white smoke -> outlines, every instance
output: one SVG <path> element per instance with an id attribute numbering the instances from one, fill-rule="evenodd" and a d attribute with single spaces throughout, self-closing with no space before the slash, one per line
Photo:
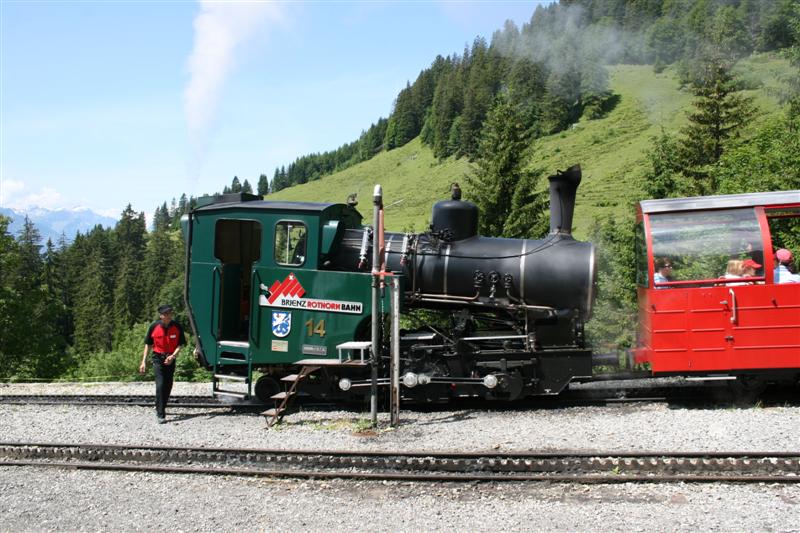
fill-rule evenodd
<path id="1" fill-rule="evenodd" d="M 234 68 L 237 60 L 246 45 L 272 22 L 279 22 L 283 19 L 281 4 L 276 2 L 233 2 L 200 0 L 200 11 L 194 21 L 194 46 L 188 61 L 189 81 L 184 93 L 186 119 L 190 143 L 193 151 L 190 172 L 195 180 L 207 148 L 211 127 L 214 121 L 224 83 Z"/>
<path id="2" fill-rule="evenodd" d="M 594 24 L 588 27 L 588 18 L 585 8 L 578 4 L 554 7 L 544 18 L 544 24 L 540 24 L 535 32 L 527 34 L 522 52 L 537 61 L 546 63 L 552 72 L 563 73 L 564 69 L 569 67 L 569 61 L 590 61 L 598 64 L 605 65 L 618 62 L 625 52 L 625 46 L 640 39 L 640 36 L 625 32 L 611 24 Z M 570 57 L 565 58 L 564 54 Z"/>

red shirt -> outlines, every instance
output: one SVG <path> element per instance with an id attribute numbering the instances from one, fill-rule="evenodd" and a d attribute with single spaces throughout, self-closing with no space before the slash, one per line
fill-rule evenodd
<path id="1" fill-rule="evenodd" d="M 152 346 L 155 354 L 172 354 L 178 347 L 186 344 L 185 336 L 182 327 L 176 322 L 172 321 L 166 326 L 159 320 L 151 325 L 145 337 L 145 344 Z"/>

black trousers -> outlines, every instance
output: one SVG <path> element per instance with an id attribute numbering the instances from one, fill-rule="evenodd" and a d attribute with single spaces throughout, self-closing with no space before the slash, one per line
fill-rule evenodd
<path id="1" fill-rule="evenodd" d="M 155 377 L 156 391 L 155 407 L 158 417 L 165 417 L 165 409 L 172 389 L 176 364 L 175 361 L 168 365 L 163 362 L 166 356 L 153 354 L 153 365 Z"/>

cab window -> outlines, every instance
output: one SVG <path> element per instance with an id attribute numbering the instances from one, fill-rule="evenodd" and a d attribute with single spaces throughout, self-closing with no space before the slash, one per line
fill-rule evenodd
<path id="1" fill-rule="evenodd" d="M 277 264 L 285 266 L 299 266 L 305 263 L 307 249 L 307 228 L 302 222 L 296 221 L 280 221 L 275 225 L 274 244 L 274 257 Z"/>
<path id="2" fill-rule="evenodd" d="M 650 219 L 652 236 L 653 256 L 656 260 L 663 259 L 672 263 L 672 278 L 668 281 L 683 281 L 692 280 L 712 282 L 725 276 L 730 261 L 751 259 L 760 265 L 754 276 L 763 276 L 763 245 L 757 216 L 753 208 L 694 212 L 651 214 Z"/>

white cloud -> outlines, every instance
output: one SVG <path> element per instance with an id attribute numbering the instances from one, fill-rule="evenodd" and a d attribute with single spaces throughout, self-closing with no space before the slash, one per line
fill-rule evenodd
<path id="1" fill-rule="evenodd" d="M 23 211 L 33 207 L 37 207 L 49 209 L 71 208 L 75 204 L 70 204 L 66 198 L 58 191 L 54 188 L 45 186 L 36 191 L 29 191 L 24 182 L 20 181 L 4 179 L 0 185 L 0 205 L 19 211 Z"/>
<path id="2" fill-rule="evenodd" d="M 121 214 L 123 210 L 122 209 L 108 208 L 109 209 L 92 210 L 95 212 L 103 216 L 115 219 L 119 219 Z"/>
<path id="3" fill-rule="evenodd" d="M 10 207 L 11 201 L 21 193 L 25 187 L 24 183 L 20 181 L 10 180 L 2 180 L 0 183 L 0 206 Z"/>
<path id="4" fill-rule="evenodd" d="M 270 22 L 280 22 L 283 18 L 283 5 L 276 2 L 225 2 L 201 0 L 200 11 L 194 21 L 194 46 L 188 61 L 190 79 L 184 93 L 186 119 L 193 152 L 193 160 L 190 164 L 190 171 L 195 177 L 207 147 L 209 130 L 214 120 L 222 88 L 244 46 Z"/>

